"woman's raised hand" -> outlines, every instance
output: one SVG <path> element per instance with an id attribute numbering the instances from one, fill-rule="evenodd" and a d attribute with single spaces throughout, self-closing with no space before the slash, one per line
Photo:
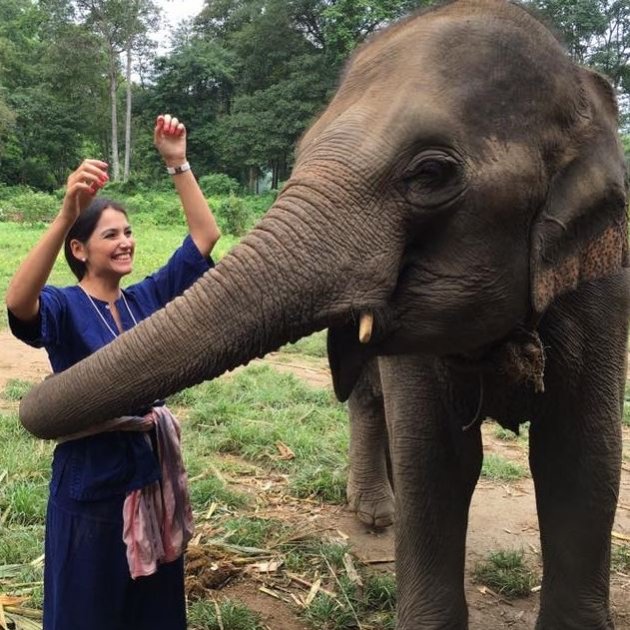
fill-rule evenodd
<path id="1" fill-rule="evenodd" d="M 66 191 L 61 211 L 62 214 L 73 221 L 79 216 L 80 212 L 86 208 L 91 202 L 98 191 L 106 184 L 109 179 L 107 171 L 108 165 L 104 162 L 92 159 L 85 159 L 76 170 L 71 173 L 67 180 Z"/>
<path id="2" fill-rule="evenodd" d="M 154 144 L 157 149 L 164 160 L 167 166 L 179 166 L 186 162 L 186 127 L 176 117 L 172 117 L 169 113 L 157 116 L 154 132 Z"/>

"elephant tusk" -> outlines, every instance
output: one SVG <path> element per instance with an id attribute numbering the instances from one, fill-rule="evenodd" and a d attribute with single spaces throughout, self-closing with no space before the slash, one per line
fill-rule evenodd
<path id="1" fill-rule="evenodd" d="M 359 335 L 359 339 L 360 343 L 365 344 L 369 342 L 371 338 L 374 318 L 372 312 L 366 312 L 361 315 L 360 320 Z"/>

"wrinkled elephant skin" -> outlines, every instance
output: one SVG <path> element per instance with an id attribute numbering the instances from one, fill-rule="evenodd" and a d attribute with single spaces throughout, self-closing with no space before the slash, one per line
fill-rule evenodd
<path id="1" fill-rule="evenodd" d="M 34 388 L 21 403 L 21 421 L 33 434 L 48 438 L 73 433 L 220 374 L 312 332 L 329 327 L 329 355 L 337 396 L 349 397 L 366 364 L 377 355 L 395 493 L 399 630 L 467 628 L 463 578 L 468 508 L 482 462 L 479 420 L 488 415 L 511 427 L 531 419 L 530 463 L 535 483 L 544 570 L 538 628 L 547 630 L 612 628 L 608 602 L 611 528 L 618 491 L 621 461 L 621 415 L 629 303 L 625 167 L 617 136 L 617 113 L 613 90 L 601 76 L 573 64 L 547 29 L 522 9 L 502 0 L 458 0 L 404 20 L 376 36 L 353 55 L 334 99 L 300 141 L 293 173 L 271 210 L 237 247 L 181 297 L 91 357 Z M 358 342 L 359 322 L 366 313 L 374 317 L 371 334 L 362 327 L 363 344 Z M 359 473 L 354 486 L 374 484 Z"/>

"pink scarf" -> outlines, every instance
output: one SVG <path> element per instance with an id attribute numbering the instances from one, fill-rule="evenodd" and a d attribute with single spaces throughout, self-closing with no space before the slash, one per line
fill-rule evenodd
<path id="1" fill-rule="evenodd" d="M 181 454 L 181 432 L 179 422 L 166 407 L 154 407 L 145 417 L 127 416 L 114 419 L 89 430 L 61 438 L 60 442 L 108 431 L 149 431 L 155 427 L 158 456 L 161 470 L 161 479 L 146 486 L 128 493 L 123 506 L 123 536 L 130 573 L 133 579 L 155 573 L 159 565 L 173 561 L 181 556 L 193 534 L 193 519 L 187 486 L 187 477 Z"/>

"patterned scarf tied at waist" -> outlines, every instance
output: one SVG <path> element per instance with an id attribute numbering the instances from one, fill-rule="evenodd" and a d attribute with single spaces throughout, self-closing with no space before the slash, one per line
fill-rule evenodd
<path id="1" fill-rule="evenodd" d="M 179 422 L 165 406 L 152 408 L 145 417 L 127 416 L 111 420 L 87 431 L 62 438 L 61 442 L 107 431 L 150 431 L 155 427 L 157 451 L 161 472 L 161 479 L 141 488 L 128 492 L 123 507 L 123 535 L 131 578 L 151 575 L 157 571 L 159 565 L 174 561 L 181 556 L 193 534 L 193 519 L 187 486 L 187 477 L 182 458 L 180 445 L 181 433 Z"/>

